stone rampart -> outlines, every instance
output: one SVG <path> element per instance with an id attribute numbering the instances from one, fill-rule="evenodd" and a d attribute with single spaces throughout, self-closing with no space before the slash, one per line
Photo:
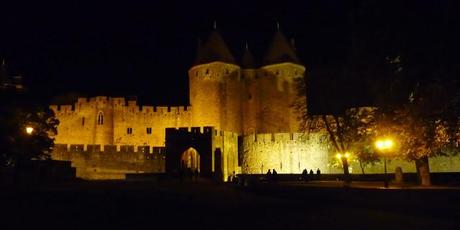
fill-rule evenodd
<path id="1" fill-rule="evenodd" d="M 321 133 L 310 134 L 294 133 L 276 133 L 272 134 L 256 134 L 243 137 L 243 152 L 242 173 L 266 173 L 268 169 L 275 170 L 279 173 L 300 173 L 304 168 L 316 170 L 318 168 L 322 171 L 327 169 L 329 160 L 331 156 L 331 147 L 325 134 Z"/>
<path id="2" fill-rule="evenodd" d="M 164 172 L 165 160 L 165 153 L 164 148 L 160 147 L 139 146 L 135 151 L 134 146 L 116 146 L 108 145 L 104 146 L 104 151 L 101 151 L 101 145 L 73 145 L 64 145 L 56 144 L 52 156 L 53 159 L 58 160 L 71 161 L 71 165 L 76 168 L 77 177 L 85 179 L 125 179 L 125 173 L 149 173 Z"/>

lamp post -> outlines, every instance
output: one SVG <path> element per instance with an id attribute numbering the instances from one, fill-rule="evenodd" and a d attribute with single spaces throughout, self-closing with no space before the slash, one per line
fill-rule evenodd
<path id="1" fill-rule="evenodd" d="M 384 160 L 384 187 L 387 188 L 388 188 L 387 166 L 387 164 L 386 153 L 391 150 L 394 145 L 394 144 L 393 140 L 389 138 L 384 138 L 386 139 L 380 139 L 375 142 L 375 145 L 378 150 L 382 153 Z"/>
<path id="2" fill-rule="evenodd" d="M 32 126 L 26 126 L 25 130 L 28 135 L 31 135 L 33 133 L 34 129 Z"/>
<path id="3" fill-rule="evenodd" d="M 346 186 L 348 186 L 350 182 L 349 172 L 348 165 L 348 160 L 350 157 L 350 153 L 348 152 L 344 152 L 346 153 L 338 153 L 336 154 L 336 158 L 342 162 L 342 165 L 344 169 L 345 183 Z"/>

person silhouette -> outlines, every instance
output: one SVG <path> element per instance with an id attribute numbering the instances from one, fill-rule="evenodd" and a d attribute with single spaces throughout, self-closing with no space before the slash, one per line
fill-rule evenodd
<path id="1" fill-rule="evenodd" d="M 309 174 L 310 174 L 310 178 L 313 179 L 314 179 L 314 173 L 312 169 L 310 169 Z"/>
<path id="2" fill-rule="evenodd" d="M 321 172 L 319 168 L 316 170 L 316 173 L 317 179 L 320 179 Z"/>
<path id="3" fill-rule="evenodd" d="M 307 181 L 308 179 L 308 173 L 307 169 L 304 169 L 302 172 L 302 179 L 303 181 Z"/>
<path id="4" fill-rule="evenodd" d="M 269 168 L 266 174 L 266 180 L 269 181 L 271 180 L 272 176 L 271 168 L 270 170 Z"/>
<path id="5" fill-rule="evenodd" d="M 276 184 L 277 180 L 277 175 L 278 175 L 276 170 L 274 168 L 273 171 L 273 182 L 275 182 Z"/>

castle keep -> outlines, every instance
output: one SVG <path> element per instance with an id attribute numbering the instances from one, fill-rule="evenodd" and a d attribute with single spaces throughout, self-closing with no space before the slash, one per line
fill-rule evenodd
<path id="1" fill-rule="evenodd" d="M 298 98 L 296 90 L 296 81 L 304 79 L 305 67 L 300 63 L 293 46 L 280 31 L 277 31 L 261 65 L 257 65 L 247 46 L 240 62 L 236 61 L 219 33 L 215 29 L 204 44 L 199 47 L 195 62 L 188 72 L 190 86 L 189 93 L 190 105 L 177 107 L 138 105 L 137 101 L 119 97 L 100 96 L 91 98 L 80 98 L 72 105 L 50 105 L 60 122 L 55 140 L 56 145 L 52 158 L 60 160 L 70 160 L 77 169 L 77 176 L 88 179 L 107 179 L 124 178 L 126 173 L 163 172 L 176 172 L 181 168 L 189 168 L 199 170 L 201 174 L 209 176 L 217 174 L 224 180 L 234 173 L 264 173 L 269 169 L 275 169 L 280 173 L 299 173 L 305 168 L 331 173 L 341 171 L 331 167 L 330 163 L 332 149 L 324 132 L 318 132 L 305 135 L 299 132 L 298 114 L 292 105 L 295 101 L 307 104 L 306 98 Z M 414 171 L 415 167 L 409 165 L 403 170 Z M 377 167 L 376 172 L 382 171 Z"/>

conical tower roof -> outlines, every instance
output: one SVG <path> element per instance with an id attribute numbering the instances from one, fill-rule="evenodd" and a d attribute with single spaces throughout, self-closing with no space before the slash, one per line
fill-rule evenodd
<path id="1" fill-rule="evenodd" d="M 248 45 L 246 42 L 245 50 L 241 60 L 241 67 L 245 68 L 246 69 L 251 69 L 256 68 L 256 65 L 254 57 L 250 51 L 248 47 Z"/>
<path id="2" fill-rule="evenodd" d="M 301 64 L 294 50 L 294 48 L 288 41 L 284 35 L 278 30 L 275 34 L 272 42 L 267 53 L 266 54 L 263 60 L 263 64 L 266 65 L 275 64 L 285 62 L 290 62 L 294 63 Z"/>
<path id="3" fill-rule="evenodd" d="M 212 62 L 217 61 L 228 63 L 235 64 L 235 60 L 229 49 L 225 43 L 222 37 L 217 30 L 213 30 L 205 44 L 198 48 L 197 56 L 194 63 L 196 65 L 208 63 Z"/>

